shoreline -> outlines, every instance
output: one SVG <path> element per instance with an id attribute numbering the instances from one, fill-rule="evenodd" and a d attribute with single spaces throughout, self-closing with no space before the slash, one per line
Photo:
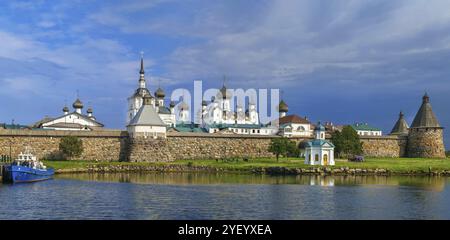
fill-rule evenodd
<path id="1" fill-rule="evenodd" d="M 99 165 L 93 164 L 86 167 L 76 168 L 56 169 L 54 174 L 79 173 L 150 173 L 154 172 L 171 173 L 233 173 L 250 174 L 273 175 L 303 175 L 342 176 L 450 176 L 450 169 L 446 170 L 440 170 L 430 171 L 418 170 L 396 171 L 382 168 L 372 169 L 360 168 L 338 167 L 328 168 L 330 167 L 315 167 L 307 168 L 285 167 L 253 167 L 242 169 L 236 168 L 205 166 L 191 166 L 179 164 L 153 165 L 131 165 L 133 164 L 107 165 L 103 164 Z"/>

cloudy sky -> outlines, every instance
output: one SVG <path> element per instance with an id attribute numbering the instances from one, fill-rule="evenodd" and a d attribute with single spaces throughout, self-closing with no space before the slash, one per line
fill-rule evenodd
<path id="1" fill-rule="evenodd" d="M 411 123 L 420 105 L 423 93 L 428 91 L 435 112 L 444 127 L 450 127 L 450 113 L 446 104 L 450 102 L 450 2 L 446 0 L 309 0 L 245 0 L 202 1 L 142 0 L 124 1 L 35 0 L 31 1 L 1 1 L 0 6 L 0 95 L 3 103 L 0 109 L 0 122 L 33 123 L 46 115 L 57 116 L 66 102 L 69 106 L 75 100 L 78 89 L 81 100 L 87 105 L 93 106 L 95 116 L 109 128 L 125 128 L 126 98 L 137 88 L 139 52 L 144 50 L 147 77 L 152 91 L 160 84 L 168 93 L 177 88 L 193 88 L 193 80 L 202 79 L 205 87 L 221 87 L 223 74 L 228 76 L 227 85 L 232 88 L 280 88 L 284 93 L 283 97 L 290 107 L 290 112 L 309 117 L 313 121 L 332 121 L 338 124 L 361 122 L 368 122 L 388 132 L 394 124 L 401 109 Z M 446 146 L 450 144 L 450 133 L 446 132 Z"/>

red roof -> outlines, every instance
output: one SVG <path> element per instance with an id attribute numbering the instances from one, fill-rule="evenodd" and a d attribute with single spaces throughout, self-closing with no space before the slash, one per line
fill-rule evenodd
<path id="1" fill-rule="evenodd" d="M 279 124 L 293 123 L 302 124 L 310 124 L 310 122 L 308 120 L 297 115 L 290 115 L 283 117 L 279 119 Z"/>

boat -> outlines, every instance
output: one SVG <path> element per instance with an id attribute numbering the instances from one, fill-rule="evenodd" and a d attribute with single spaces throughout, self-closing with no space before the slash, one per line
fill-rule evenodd
<path id="1" fill-rule="evenodd" d="M 21 152 L 15 160 L 9 165 L 3 166 L 3 175 L 2 179 L 4 183 L 18 183 L 33 182 L 47 180 L 53 178 L 54 172 L 53 168 L 47 168 L 42 162 L 37 160 L 36 156 L 34 156 L 28 149 L 23 153 Z"/>

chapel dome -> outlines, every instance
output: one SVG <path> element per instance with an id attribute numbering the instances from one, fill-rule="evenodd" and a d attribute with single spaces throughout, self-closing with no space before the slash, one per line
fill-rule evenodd
<path id="1" fill-rule="evenodd" d="M 76 99 L 76 100 L 73 104 L 73 108 L 77 109 L 80 108 L 80 109 L 84 107 L 82 102 L 78 99 Z"/>

